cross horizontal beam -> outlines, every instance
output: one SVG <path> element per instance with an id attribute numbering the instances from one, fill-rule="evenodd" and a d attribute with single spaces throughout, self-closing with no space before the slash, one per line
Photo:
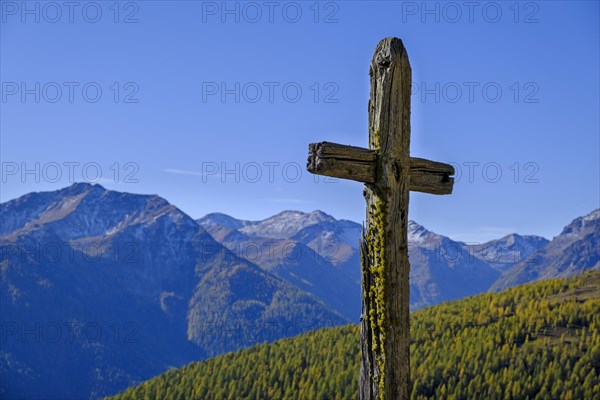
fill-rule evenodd
<path id="1" fill-rule="evenodd" d="M 373 150 L 328 142 L 321 142 L 309 144 L 309 155 L 307 165 L 307 170 L 312 173 L 327 176 L 358 181 L 365 183 L 375 183 L 377 179 L 377 152 Z M 410 157 L 410 181 L 409 190 L 442 195 L 452 193 L 455 170 L 451 165 L 420 158 Z"/>

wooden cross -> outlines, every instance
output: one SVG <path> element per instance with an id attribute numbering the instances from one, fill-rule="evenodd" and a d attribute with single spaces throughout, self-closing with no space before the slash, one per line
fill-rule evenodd
<path id="1" fill-rule="evenodd" d="M 450 165 L 418 158 L 411 158 L 409 154 L 410 128 L 411 69 L 406 51 L 400 38 L 386 38 L 377 45 L 370 67 L 369 134 L 369 149 L 324 142 L 309 145 L 308 171 L 316 174 L 365 182 L 364 195 L 367 203 L 366 224 L 361 240 L 362 290 L 361 332 L 362 352 L 360 376 L 359 399 L 408 400 L 410 394 L 409 271 L 407 227 L 408 215 L 409 190 L 435 194 L 448 194 L 452 193 L 454 168 Z"/>

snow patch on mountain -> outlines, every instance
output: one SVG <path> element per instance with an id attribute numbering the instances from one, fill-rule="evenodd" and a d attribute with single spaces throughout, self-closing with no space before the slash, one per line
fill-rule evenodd
<path id="1" fill-rule="evenodd" d="M 325 222 L 337 222 L 333 217 L 321 211 L 317 210 L 310 213 L 306 213 L 298 211 L 284 211 L 276 215 L 261 221 L 253 222 L 249 223 L 240 229 L 240 232 L 252 237 L 266 237 L 276 239 L 280 239 L 289 238 L 303 229 L 310 226 Z"/>

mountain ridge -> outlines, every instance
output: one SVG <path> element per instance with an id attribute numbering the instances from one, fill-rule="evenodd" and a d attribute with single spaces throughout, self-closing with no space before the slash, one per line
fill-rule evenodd
<path id="1" fill-rule="evenodd" d="M 315 329 L 359 320 L 360 313 L 360 269 L 358 245 L 363 226 L 349 220 L 338 220 L 319 210 L 308 213 L 287 210 L 261 221 L 238 220 L 225 214 L 212 213 L 197 221 L 158 195 L 140 195 L 107 190 L 100 185 L 76 184 L 56 191 L 32 193 L 0 204 L 0 315 L 3 327 L 11 326 L 0 349 L 0 371 L 4 394 L 26 393 L 31 397 L 102 397 L 173 366 Z M 502 279 L 505 287 L 558 274 L 574 274 L 583 269 L 598 268 L 598 209 L 576 219 L 551 241 L 533 236 L 512 234 L 476 247 L 439 235 L 413 221 L 409 222 L 409 255 L 411 266 L 411 310 L 484 292 Z M 19 329 L 56 324 L 79 325 L 76 341 L 51 347 L 22 342 Z M 91 343 L 80 331 L 97 323 L 105 333 L 117 328 L 120 340 L 135 334 L 136 343 L 125 343 L 107 335 Z M 36 385 L 38 381 L 53 382 L 52 387 Z M 47 362 L 60 358 L 56 368 Z M 525 260 L 537 267 L 530 270 Z"/>
<path id="2" fill-rule="evenodd" d="M 498 281 L 491 287 L 491 291 L 498 291 L 527 282 L 555 277 L 565 277 L 573 275 L 587 269 L 595 270 L 600 269 L 600 209 L 596 209 L 585 215 L 576 218 L 563 229 L 561 233 L 554 238 L 538 251 L 518 262 L 504 272 Z"/>
<path id="3" fill-rule="evenodd" d="M 135 195 L 106 190 L 99 185 L 73 185 L 62 190 L 32 196 L 0 204 L 0 221 L 4 231 L 0 238 L 0 317 L 3 329 L 3 342 L 0 351 L 1 387 L 7 397 L 62 398 L 102 397 L 175 366 L 260 342 L 300 333 L 312 329 L 343 324 L 349 321 L 313 295 L 238 256 L 218 243 L 188 215 L 157 195 Z M 90 339 L 80 333 L 72 340 L 68 339 L 72 323 L 85 331 L 96 328 L 102 335 Z M 48 327 L 59 330 L 58 344 L 52 346 L 45 334 Z M 41 339 L 32 343 L 22 336 L 21 331 L 32 331 Z"/>

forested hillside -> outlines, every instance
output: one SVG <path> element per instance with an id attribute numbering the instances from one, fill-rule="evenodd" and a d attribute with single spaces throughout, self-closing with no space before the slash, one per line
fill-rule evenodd
<path id="1" fill-rule="evenodd" d="M 485 294 L 420 310 L 412 315 L 411 373 L 414 399 L 441 398 L 493 399 L 498 398 L 531 399 L 561 398 L 566 399 L 585 399 L 600 398 L 600 272 L 593 271 L 568 279 L 552 279 L 518 287 L 496 294 Z M 168 372 L 120 394 L 117 399 L 354 399 L 357 395 L 359 360 L 359 331 L 356 325 L 325 329 L 224 355 Z"/>

